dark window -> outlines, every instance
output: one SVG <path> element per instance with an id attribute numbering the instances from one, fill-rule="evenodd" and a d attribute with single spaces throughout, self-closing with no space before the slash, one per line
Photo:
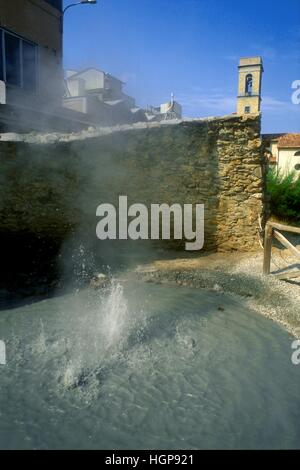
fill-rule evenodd
<path id="1" fill-rule="evenodd" d="M 37 72 L 38 68 L 37 45 L 29 42 L 16 35 L 1 29 L 0 30 L 0 80 L 4 81 L 9 85 L 17 86 L 22 88 L 27 91 L 34 92 L 37 90 Z"/>
<path id="2" fill-rule="evenodd" d="M 62 10 L 62 0 L 46 0 L 47 4 L 48 3 L 55 8 L 60 9 L 58 10 Z"/>
<path id="3" fill-rule="evenodd" d="M 245 109 L 245 114 L 250 114 L 251 109 L 250 106 L 246 106 Z"/>
<path id="4" fill-rule="evenodd" d="M 252 74 L 248 74 L 246 77 L 246 85 L 245 90 L 247 95 L 252 95 L 253 87 L 253 78 Z"/>
<path id="5" fill-rule="evenodd" d="M 3 67 L 3 32 L 4 31 L 0 30 L 0 80 L 4 80 Z"/>
<path id="6" fill-rule="evenodd" d="M 300 151 L 297 151 L 294 156 L 298 156 L 297 157 L 299 156 L 300 158 Z"/>
<path id="7" fill-rule="evenodd" d="M 36 52 L 36 48 L 33 44 L 23 41 L 22 45 L 23 47 L 22 55 L 23 63 L 23 88 L 28 91 L 35 91 L 37 86 L 37 69 Z"/>
<path id="8" fill-rule="evenodd" d="M 21 86 L 21 47 L 20 40 L 18 37 L 5 33 L 5 45 L 6 67 L 6 79 L 7 83 L 12 85 Z"/>
<path id="9" fill-rule="evenodd" d="M 296 164 L 294 168 L 296 171 L 300 171 L 300 164 Z"/>

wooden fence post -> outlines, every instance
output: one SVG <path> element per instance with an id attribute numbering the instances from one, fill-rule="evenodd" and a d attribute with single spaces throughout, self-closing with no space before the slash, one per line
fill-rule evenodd
<path id="1" fill-rule="evenodd" d="M 270 274 L 271 266 L 271 257 L 272 245 L 273 233 L 273 229 L 272 225 L 268 222 L 266 225 L 265 229 L 264 248 L 263 274 L 265 275 L 269 275 Z"/>

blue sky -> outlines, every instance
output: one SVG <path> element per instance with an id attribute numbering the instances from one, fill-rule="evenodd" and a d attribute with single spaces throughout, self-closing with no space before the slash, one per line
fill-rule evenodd
<path id="1" fill-rule="evenodd" d="M 125 92 L 135 97 L 139 106 L 156 105 L 169 99 L 171 91 L 182 105 L 185 117 L 201 117 L 227 114 L 235 111 L 237 90 L 237 68 L 239 57 L 244 56 L 261 55 L 264 60 L 265 71 L 263 81 L 263 132 L 300 132 L 300 106 L 291 103 L 291 85 L 294 80 L 300 80 L 300 0 L 254 0 L 250 1 L 234 0 L 99 0 L 97 5 L 83 5 L 68 10 L 65 17 L 64 57 L 65 67 L 79 69 L 89 67 L 97 67 L 126 81 Z M 74 2 L 65 0 L 65 6 Z"/>

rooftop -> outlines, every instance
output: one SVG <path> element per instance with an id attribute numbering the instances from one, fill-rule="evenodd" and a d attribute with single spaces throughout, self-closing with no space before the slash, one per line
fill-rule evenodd
<path id="1" fill-rule="evenodd" d="M 115 77 L 109 73 L 107 73 L 97 68 L 91 67 L 79 71 L 71 70 L 67 70 L 66 73 L 67 73 L 67 77 L 69 80 L 73 80 L 79 78 L 83 75 L 89 72 L 96 73 L 104 74 L 105 76 L 117 81 L 123 84 L 125 84 L 124 82 L 116 77 Z"/>
<path id="2" fill-rule="evenodd" d="M 278 148 L 300 148 L 300 133 L 296 133 L 294 134 L 286 134 L 280 137 L 278 141 Z"/>

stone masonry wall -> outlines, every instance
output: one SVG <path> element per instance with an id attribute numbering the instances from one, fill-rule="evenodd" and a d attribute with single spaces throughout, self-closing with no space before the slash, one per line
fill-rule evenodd
<path id="1" fill-rule="evenodd" d="M 263 182 L 259 116 L 240 117 L 233 115 L 226 117 L 161 124 L 143 124 L 116 129 L 92 131 L 76 136 L 12 136 L 2 135 L 0 142 L 0 233 L 5 234 L 20 234 L 63 239 L 78 229 L 95 238 L 96 219 L 96 207 L 103 202 L 117 204 L 119 195 L 128 195 L 128 204 L 143 203 L 150 207 L 150 203 L 205 203 L 205 248 L 223 250 L 251 250 L 257 247 L 258 216 L 263 214 Z M 179 249 L 183 248 L 183 243 L 175 241 L 171 244 L 165 241 L 163 246 L 173 246 Z"/>

